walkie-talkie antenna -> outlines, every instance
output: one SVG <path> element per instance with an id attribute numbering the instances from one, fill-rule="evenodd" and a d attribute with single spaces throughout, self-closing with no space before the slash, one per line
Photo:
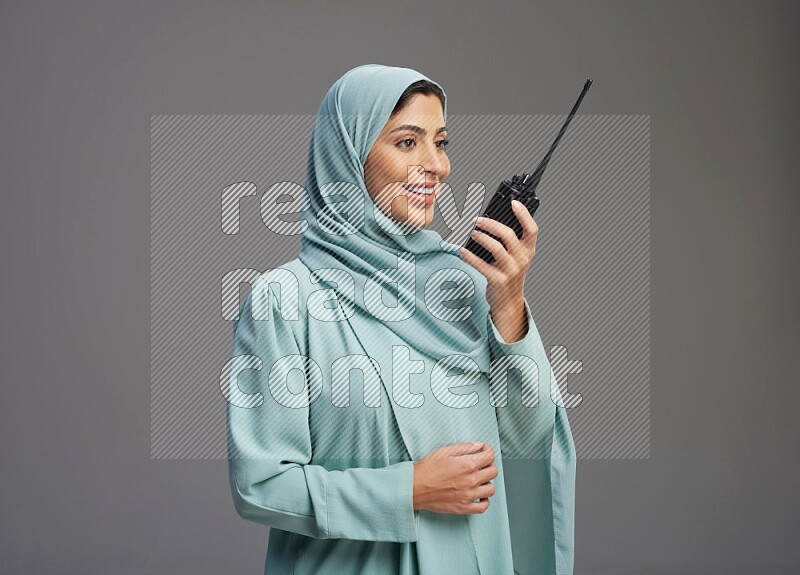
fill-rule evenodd
<path id="1" fill-rule="evenodd" d="M 523 204 L 532 217 L 541 203 L 536 193 L 536 188 L 555 149 L 592 83 L 592 79 L 587 79 L 582 91 L 549 151 L 532 174 L 515 175 L 509 180 L 502 180 L 483 213 L 484 217 L 494 220 L 513 229 L 518 238 L 523 238 L 524 231 L 520 220 L 516 212 L 512 208 L 512 203 L 515 199 Z M 494 263 L 495 258 L 493 253 L 476 240 L 471 234 L 463 248 L 490 264 Z M 485 230 L 480 231 L 503 244 L 502 239 Z"/>
<path id="2" fill-rule="evenodd" d="M 540 181 L 550 159 L 555 149 L 566 130 L 592 83 L 592 79 L 587 79 L 582 91 L 556 138 L 546 155 L 532 174 L 523 174 L 520 178 L 518 188 L 521 192 L 521 196 L 528 196 L 534 193 Z"/>

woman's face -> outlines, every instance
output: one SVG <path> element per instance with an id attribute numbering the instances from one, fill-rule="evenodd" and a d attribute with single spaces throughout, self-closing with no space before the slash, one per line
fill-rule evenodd
<path id="1" fill-rule="evenodd" d="M 367 191 L 379 209 L 394 220 L 408 223 L 416 227 L 424 227 L 430 224 L 433 218 L 435 204 L 433 200 L 441 191 L 441 182 L 445 181 L 450 171 L 450 163 L 445 149 L 447 140 L 441 101 L 434 95 L 416 94 L 403 108 L 390 118 L 370 151 L 364 166 Z"/>

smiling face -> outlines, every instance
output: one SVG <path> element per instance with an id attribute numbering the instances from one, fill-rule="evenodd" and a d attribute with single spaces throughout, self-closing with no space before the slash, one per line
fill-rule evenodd
<path id="1" fill-rule="evenodd" d="M 389 119 L 370 151 L 364 166 L 367 192 L 381 211 L 396 221 L 405 222 L 416 227 L 426 227 L 433 219 L 435 204 L 433 200 L 441 191 L 441 184 L 450 173 L 450 162 L 445 149 L 447 142 L 442 105 L 438 97 L 434 95 L 415 94 L 408 103 Z"/>

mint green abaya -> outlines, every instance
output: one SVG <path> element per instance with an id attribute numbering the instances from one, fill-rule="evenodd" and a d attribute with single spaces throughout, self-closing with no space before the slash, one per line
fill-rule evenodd
<path id="1" fill-rule="evenodd" d="M 235 506 L 241 517 L 271 526 L 265 571 L 266 575 L 375 573 L 424 574 L 571 574 L 573 559 L 575 453 L 567 417 L 541 341 L 526 300 L 528 331 L 523 339 L 508 345 L 493 325 L 485 297 L 486 279 L 459 257 L 455 248 L 430 229 L 406 229 L 377 210 L 365 190 L 363 164 L 404 88 L 425 76 L 406 68 L 366 65 L 350 70 L 329 91 L 319 109 L 309 150 L 306 190 L 307 227 L 299 257 L 259 277 L 242 306 L 234 335 L 232 370 L 227 391 L 230 481 Z M 488 510 L 480 514 L 445 514 L 412 509 L 413 463 L 440 446 L 464 441 L 484 442 L 493 446 L 498 474 Z M 492 368 L 518 356 L 529 360 L 504 378 L 489 377 Z M 396 304 L 389 303 L 378 285 L 395 280 Z M 470 309 L 461 317 L 446 302 Z"/>

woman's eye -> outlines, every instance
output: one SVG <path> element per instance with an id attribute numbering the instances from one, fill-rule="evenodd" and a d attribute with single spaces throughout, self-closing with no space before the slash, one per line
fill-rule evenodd
<path id="1" fill-rule="evenodd" d="M 407 149 L 414 147 L 416 144 L 416 140 L 413 138 L 407 138 L 400 141 L 396 144 L 397 147 Z M 435 144 L 438 149 L 444 150 L 449 143 L 449 139 L 445 139 L 436 142 Z"/>

